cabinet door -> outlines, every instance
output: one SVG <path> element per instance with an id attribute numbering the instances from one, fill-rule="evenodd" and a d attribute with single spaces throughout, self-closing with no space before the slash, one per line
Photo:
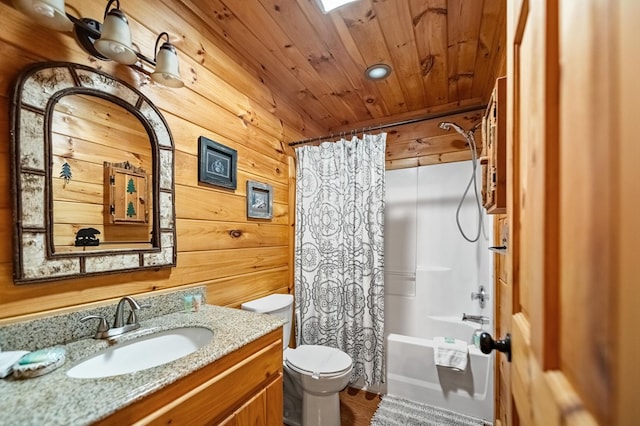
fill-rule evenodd
<path id="1" fill-rule="evenodd" d="M 231 415 L 218 424 L 220 426 L 265 426 L 281 424 L 283 417 L 283 387 L 282 374 L 277 379 L 270 384 L 264 389 L 250 399 Z"/>
<path id="2" fill-rule="evenodd" d="M 280 376 L 269 385 L 266 389 L 266 406 L 267 424 L 272 425 L 281 424 L 283 417 L 283 377 L 281 373 Z"/>
<path id="3" fill-rule="evenodd" d="M 273 423 L 268 423 L 266 416 L 267 395 L 267 391 L 263 390 L 253 397 L 239 409 L 235 412 L 235 424 L 239 425 L 254 426 L 266 426 Z"/>

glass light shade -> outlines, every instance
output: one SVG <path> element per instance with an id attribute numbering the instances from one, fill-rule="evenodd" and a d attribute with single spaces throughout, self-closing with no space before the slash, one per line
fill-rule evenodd
<path id="1" fill-rule="evenodd" d="M 180 77 L 178 57 L 174 47 L 169 43 L 164 43 L 159 50 L 156 61 L 156 67 L 154 71 L 151 75 L 152 80 L 159 84 L 169 87 L 176 88 L 180 88 L 184 86 L 184 84 Z"/>
<path id="2" fill-rule="evenodd" d="M 326 14 L 335 9 L 349 3 L 356 1 L 357 0 L 316 0 L 322 11 L 322 12 Z"/>
<path id="3" fill-rule="evenodd" d="M 48 28 L 58 31 L 72 31 L 74 24 L 70 21 L 65 12 L 65 0 L 13 0 L 13 4 L 15 8 L 32 18 L 37 23 Z"/>
<path id="4" fill-rule="evenodd" d="M 119 63 L 124 64 L 131 65 L 137 62 L 137 56 L 135 52 L 132 48 L 132 42 L 130 29 L 125 15 L 118 9 L 113 9 L 107 14 L 102 27 L 102 31 L 100 39 L 95 41 L 94 45 L 95 49 L 103 55 Z"/>

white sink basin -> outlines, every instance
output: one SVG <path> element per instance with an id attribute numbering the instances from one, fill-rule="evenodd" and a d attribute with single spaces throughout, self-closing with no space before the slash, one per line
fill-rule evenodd
<path id="1" fill-rule="evenodd" d="M 202 327 L 186 327 L 163 331 L 109 347 L 82 361 L 67 371 L 67 375 L 74 378 L 96 378 L 120 375 L 135 372 L 164 364 L 178 359 L 194 352 L 206 345 L 213 339 L 213 333 L 210 329 Z"/>

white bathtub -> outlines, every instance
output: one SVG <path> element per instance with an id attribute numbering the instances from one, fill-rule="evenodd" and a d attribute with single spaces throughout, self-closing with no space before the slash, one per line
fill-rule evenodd
<path id="1" fill-rule="evenodd" d="M 431 338 L 406 336 L 398 334 L 388 334 L 387 339 L 387 393 L 408 399 L 443 408 L 493 422 L 493 355 L 486 355 L 473 345 L 469 344 L 469 359 L 466 370 L 462 372 L 435 366 L 433 351 L 433 337 L 440 336 L 453 337 L 471 343 L 472 336 L 477 324 L 463 322 L 459 319 L 452 317 L 429 317 L 422 329 L 424 334 L 431 334 Z"/>

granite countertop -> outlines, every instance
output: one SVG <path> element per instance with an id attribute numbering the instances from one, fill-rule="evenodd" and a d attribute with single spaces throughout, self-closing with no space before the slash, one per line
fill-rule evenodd
<path id="1" fill-rule="evenodd" d="M 276 317 L 234 309 L 203 304 L 199 312 L 180 312 L 167 314 L 140 321 L 141 328 L 107 340 L 85 338 L 61 345 L 66 349 L 66 361 L 63 366 L 52 372 L 39 377 L 19 380 L 9 377 L 0 381 L 0 411 L 3 425 L 86 425 L 103 418 L 122 408 L 211 363 L 283 325 L 284 321 Z M 186 326 L 201 326 L 211 329 L 214 334 L 212 341 L 194 353 L 166 364 L 133 373 L 97 379 L 81 379 L 68 377 L 65 373 L 80 360 L 112 344 L 130 340 L 146 334 Z"/>

